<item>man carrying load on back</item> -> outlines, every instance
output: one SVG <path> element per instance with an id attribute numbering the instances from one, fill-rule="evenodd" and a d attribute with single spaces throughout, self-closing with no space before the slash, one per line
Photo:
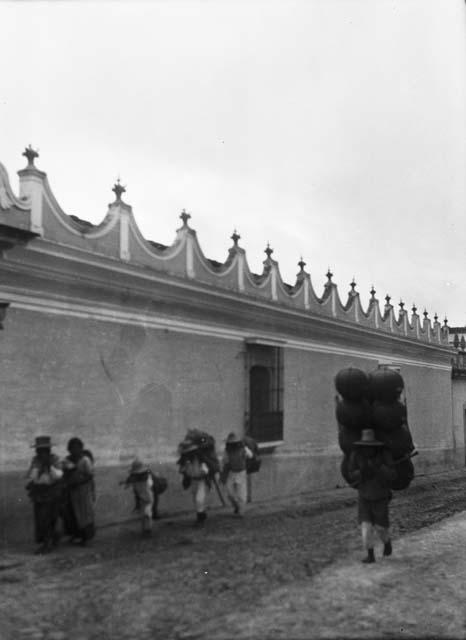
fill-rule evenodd
<path id="1" fill-rule="evenodd" d="M 238 437 L 232 431 L 228 436 L 226 440 L 225 450 L 222 461 L 222 467 L 221 480 L 226 486 L 228 497 L 233 507 L 233 511 L 235 515 L 241 516 L 247 501 L 247 461 L 253 459 L 253 453 L 248 447 L 243 440 Z"/>
<path id="2" fill-rule="evenodd" d="M 358 518 L 361 525 L 362 538 L 364 547 L 367 551 L 367 556 L 363 559 L 364 563 L 375 563 L 374 544 L 374 533 L 376 532 L 384 544 L 383 556 L 389 556 L 392 552 L 392 547 L 389 529 L 389 502 L 392 496 L 390 487 L 396 476 L 391 452 L 385 447 L 384 443 L 376 440 L 372 429 L 363 429 L 361 440 L 354 443 L 354 450 L 350 456 L 348 467 L 348 478 L 358 491 Z"/>

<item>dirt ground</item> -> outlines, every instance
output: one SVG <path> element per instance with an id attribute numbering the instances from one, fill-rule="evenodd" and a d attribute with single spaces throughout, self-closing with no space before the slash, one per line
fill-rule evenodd
<path id="1" fill-rule="evenodd" d="M 44 557 L 31 555 L 30 549 L 10 549 L 0 557 L 0 637 L 4 640 L 120 640 L 217 638 L 221 639 L 381 637 L 466 637 L 466 624 L 460 599 L 466 597 L 466 587 L 456 588 L 455 582 L 466 582 L 466 560 L 462 560 L 466 534 L 466 472 L 461 471 L 416 480 L 408 491 L 396 493 L 391 505 L 394 555 L 371 566 L 361 565 L 362 551 L 356 519 L 356 493 L 350 488 L 304 495 L 276 503 L 252 504 L 245 518 L 236 518 L 227 510 L 213 509 L 204 528 L 194 527 L 191 515 L 157 520 L 152 539 L 141 539 L 137 522 L 99 530 L 92 547 L 84 549 L 62 544 L 54 553 Z"/>

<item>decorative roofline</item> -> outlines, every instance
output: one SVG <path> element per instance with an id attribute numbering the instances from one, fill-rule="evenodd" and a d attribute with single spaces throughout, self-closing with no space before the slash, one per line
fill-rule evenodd
<path id="1" fill-rule="evenodd" d="M 196 232 L 189 224 L 191 216 L 184 208 L 180 215 L 182 226 L 177 229 L 174 242 L 168 246 L 146 240 L 140 231 L 130 206 L 120 199 L 127 189 L 118 180 L 112 190 L 117 198 L 108 207 L 107 214 L 100 224 L 95 225 L 75 216 L 66 215 L 52 193 L 46 174 L 35 167 L 34 161 L 39 155 L 30 145 L 24 153 L 28 160 L 28 166 L 19 172 L 21 200 L 15 197 L 10 187 L 6 170 L 0 164 L 0 206 L 6 214 L 15 207 L 28 213 L 30 230 L 40 234 L 43 241 L 55 243 L 105 257 L 124 261 L 130 264 L 201 282 L 220 289 L 227 289 L 242 295 L 267 300 L 292 309 L 327 317 L 396 335 L 435 344 L 448 345 L 448 328 L 446 318 L 442 327 L 436 314 L 432 323 L 425 310 L 421 319 L 413 303 L 410 315 L 400 300 L 398 314 L 394 309 L 389 295 L 385 295 L 385 304 L 381 308 L 372 285 L 368 309 L 363 309 L 354 277 L 344 302 L 340 296 L 337 285 L 333 282 L 333 273 L 328 269 L 322 295 L 316 293 L 309 274 L 304 268 L 306 264 L 301 256 L 297 264 L 299 269 L 293 286 L 282 279 L 278 262 L 272 258 L 273 250 L 268 242 L 264 251 L 266 255 L 261 275 L 250 271 L 245 251 L 239 243 L 241 237 L 235 229 L 231 238 L 233 242 L 224 263 L 208 259 L 200 248 Z"/>

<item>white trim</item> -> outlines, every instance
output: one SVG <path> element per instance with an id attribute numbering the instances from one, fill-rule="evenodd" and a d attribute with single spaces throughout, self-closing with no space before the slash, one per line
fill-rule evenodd
<path id="1" fill-rule="evenodd" d="M 307 278 L 305 278 L 304 281 L 304 307 L 307 311 L 310 307 L 310 283 L 309 283 Z"/>
<path id="2" fill-rule="evenodd" d="M 271 282 L 271 296 L 273 301 L 277 301 L 278 297 L 277 288 L 277 274 L 275 265 L 272 265 Z"/>
<path id="3" fill-rule="evenodd" d="M 243 254 L 239 254 L 237 261 L 238 288 L 240 292 L 244 292 L 245 287 L 244 282 L 244 256 Z"/>
<path id="4" fill-rule="evenodd" d="M 192 279 L 195 277 L 194 262 L 194 255 L 193 240 L 191 235 L 188 235 L 186 239 L 186 272 L 188 277 Z"/>
<path id="5" fill-rule="evenodd" d="M 71 260 L 110 271 L 120 273 L 151 282 L 160 282 L 176 287 L 198 292 L 206 292 L 205 286 L 201 283 L 185 280 L 181 281 L 182 275 L 177 275 L 178 280 L 171 280 L 167 282 L 166 274 L 159 275 L 156 271 L 142 271 L 139 265 L 127 265 L 115 258 L 104 256 L 111 264 L 96 260 L 83 259 L 75 255 L 70 257 L 62 252 L 52 250 L 42 244 L 34 243 L 28 246 L 26 250 Z M 346 322 L 344 326 L 357 332 L 367 332 L 380 337 L 387 336 L 396 341 L 400 340 L 404 342 L 405 338 L 400 333 L 388 332 L 385 326 L 378 331 L 374 331 L 372 327 L 355 323 L 349 319 L 345 321 L 338 318 L 334 320 L 331 316 L 311 310 L 311 314 L 307 315 L 304 310 L 286 306 L 286 313 L 292 316 L 297 316 L 302 319 L 308 317 L 315 321 L 323 323 L 334 323 L 341 327 L 340 322 Z M 278 306 L 266 299 L 251 297 L 246 293 L 242 299 L 250 305 L 268 310 L 272 307 L 279 311 L 283 311 L 283 307 Z M 415 342 L 411 337 L 406 338 L 413 344 L 434 349 L 447 349 L 450 345 L 441 343 L 438 338 L 436 342 L 421 340 Z M 238 295 L 232 294 L 225 289 L 219 288 L 214 291 L 218 297 L 238 302 Z M 67 246 L 79 253 L 94 255 L 91 251 L 68 245 Z M 324 302 L 320 303 L 320 309 L 324 310 L 329 303 L 328 297 Z M 6 254 L 4 261 L 13 264 L 17 263 Z M 47 242 L 59 246 L 63 245 L 48 240 Z M 392 309 L 389 321 L 393 320 Z M 439 334 L 436 330 L 435 335 Z M 256 287 L 258 286 L 251 282 Z"/>
<path id="6" fill-rule="evenodd" d="M 176 241 L 166 249 L 167 255 L 158 255 L 151 247 L 150 243 L 142 235 L 133 217 L 130 218 L 129 227 L 133 233 L 133 237 L 141 248 L 152 258 L 159 260 L 165 261 L 175 257 L 179 254 L 184 247 L 185 242 L 183 240 L 179 242 L 179 245 L 173 249 L 173 245 Z"/>
<path id="7" fill-rule="evenodd" d="M 55 204 L 50 198 L 46 190 L 44 190 L 44 197 L 51 211 L 55 217 L 62 225 L 62 226 L 75 235 L 81 238 L 85 237 L 86 238 L 94 239 L 102 237 L 106 235 L 112 231 L 116 224 L 119 216 L 115 213 L 111 218 L 110 222 L 106 222 L 109 216 L 110 210 L 109 210 L 101 223 L 95 227 L 95 231 L 84 232 L 75 228 L 70 221 L 69 224 L 64 216 L 70 217 L 66 213 L 57 211 Z"/>
<path id="8" fill-rule="evenodd" d="M 14 308 L 66 316 L 70 316 L 122 324 L 141 325 L 155 329 L 164 329 L 176 332 L 235 340 L 251 340 L 251 331 L 231 329 L 222 327 L 164 318 L 152 315 L 135 312 L 124 312 L 106 307 L 100 307 L 62 302 L 54 299 L 44 300 L 32 299 L 28 296 L 0 291 L 0 297 L 9 300 Z M 263 344 L 272 344 L 298 350 L 374 359 L 378 361 L 386 359 L 393 363 L 393 355 L 323 344 L 312 340 L 302 341 L 286 338 L 283 345 L 278 337 L 265 333 L 252 339 Z M 401 357 L 397 357 L 396 361 L 407 365 L 420 366 L 447 371 L 451 371 L 451 366 L 431 363 L 425 361 Z"/>
<path id="9" fill-rule="evenodd" d="M 130 257 L 129 242 L 129 224 L 128 217 L 126 213 L 122 214 L 120 213 L 120 258 L 125 261 L 129 261 L 131 256 Z"/>
<path id="10" fill-rule="evenodd" d="M 192 241 L 193 249 L 193 255 L 195 254 L 204 269 L 211 275 L 220 278 L 226 276 L 232 272 L 236 268 L 235 260 L 222 272 L 218 271 L 214 271 L 210 266 L 207 260 L 203 254 L 199 246 L 198 242 Z"/>
<path id="11" fill-rule="evenodd" d="M 245 337 L 245 343 L 249 345 L 250 344 L 254 345 L 254 344 L 267 346 L 280 347 L 285 347 L 289 341 L 284 339 L 283 340 L 267 338 L 259 337 Z"/>
<path id="12" fill-rule="evenodd" d="M 42 236 L 44 235 L 43 220 L 43 196 L 45 193 L 43 186 L 43 177 L 33 174 L 27 174 L 29 175 L 20 176 L 20 198 L 27 197 L 30 207 L 30 230 Z"/>
<path id="13" fill-rule="evenodd" d="M 285 444 L 285 440 L 276 440 L 278 441 L 262 442 L 257 442 L 257 443 L 259 450 L 274 447 L 281 446 Z"/>

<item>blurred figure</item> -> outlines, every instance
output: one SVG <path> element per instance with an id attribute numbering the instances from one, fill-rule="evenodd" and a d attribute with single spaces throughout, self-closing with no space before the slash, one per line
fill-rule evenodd
<path id="1" fill-rule="evenodd" d="M 57 524 L 63 493 L 63 474 L 58 457 L 50 451 L 53 445 L 49 436 L 39 436 L 34 440 L 35 455 L 32 460 L 27 476 L 29 481 L 26 487 L 34 506 L 35 541 L 40 545 L 34 553 L 41 554 L 48 553 L 59 540 L 59 535 L 57 531 Z"/>
<path id="2" fill-rule="evenodd" d="M 234 515 L 242 516 L 247 500 L 247 460 L 253 458 L 253 454 L 242 439 L 238 437 L 235 433 L 231 432 L 226 439 L 225 450 L 222 461 L 221 483 L 226 485 L 228 497 L 233 507 Z"/>
<path id="3" fill-rule="evenodd" d="M 183 477 L 182 484 L 185 489 L 191 488 L 192 497 L 196 513 L 196 523 L 202 525 L 207 518 L 206 507 L 207 499 L 210 492 L 211 484 L 210 473 L 208 465 L 204 462 L 202 453 L 197 445 L 192 445 L 185 448 L 182 453 L 179 462 L 179 470 Z"/>
<path id="4" fill-rule="evenodd" d="M 94 507 L 95 495 L 93 458 L 91 453 L 84 449 L 84 443 L 78 438 L 74 437 L 69 440 L 67 447 L 69 454 L 63 463 L 64 475 L 66 490 L 66 500 L 63 511 L 64 530 L 71 540 L 84 546 L 95 536 L 95 522 Z"/>
<path id="5" fill-rule="evenodd" d="M 153 476 L 148 466 L 143 463 L 138 457 L 132 463 L 129 475 L 124 483 L 125 487 L 131 486 L 134 494 L 136 506 L 135 510 L 139 512 L 141 518 L 142 534 L 148 536 L 152 533 L 152 523 L 155 498 L 154 493 L 154 483 Z"/>

